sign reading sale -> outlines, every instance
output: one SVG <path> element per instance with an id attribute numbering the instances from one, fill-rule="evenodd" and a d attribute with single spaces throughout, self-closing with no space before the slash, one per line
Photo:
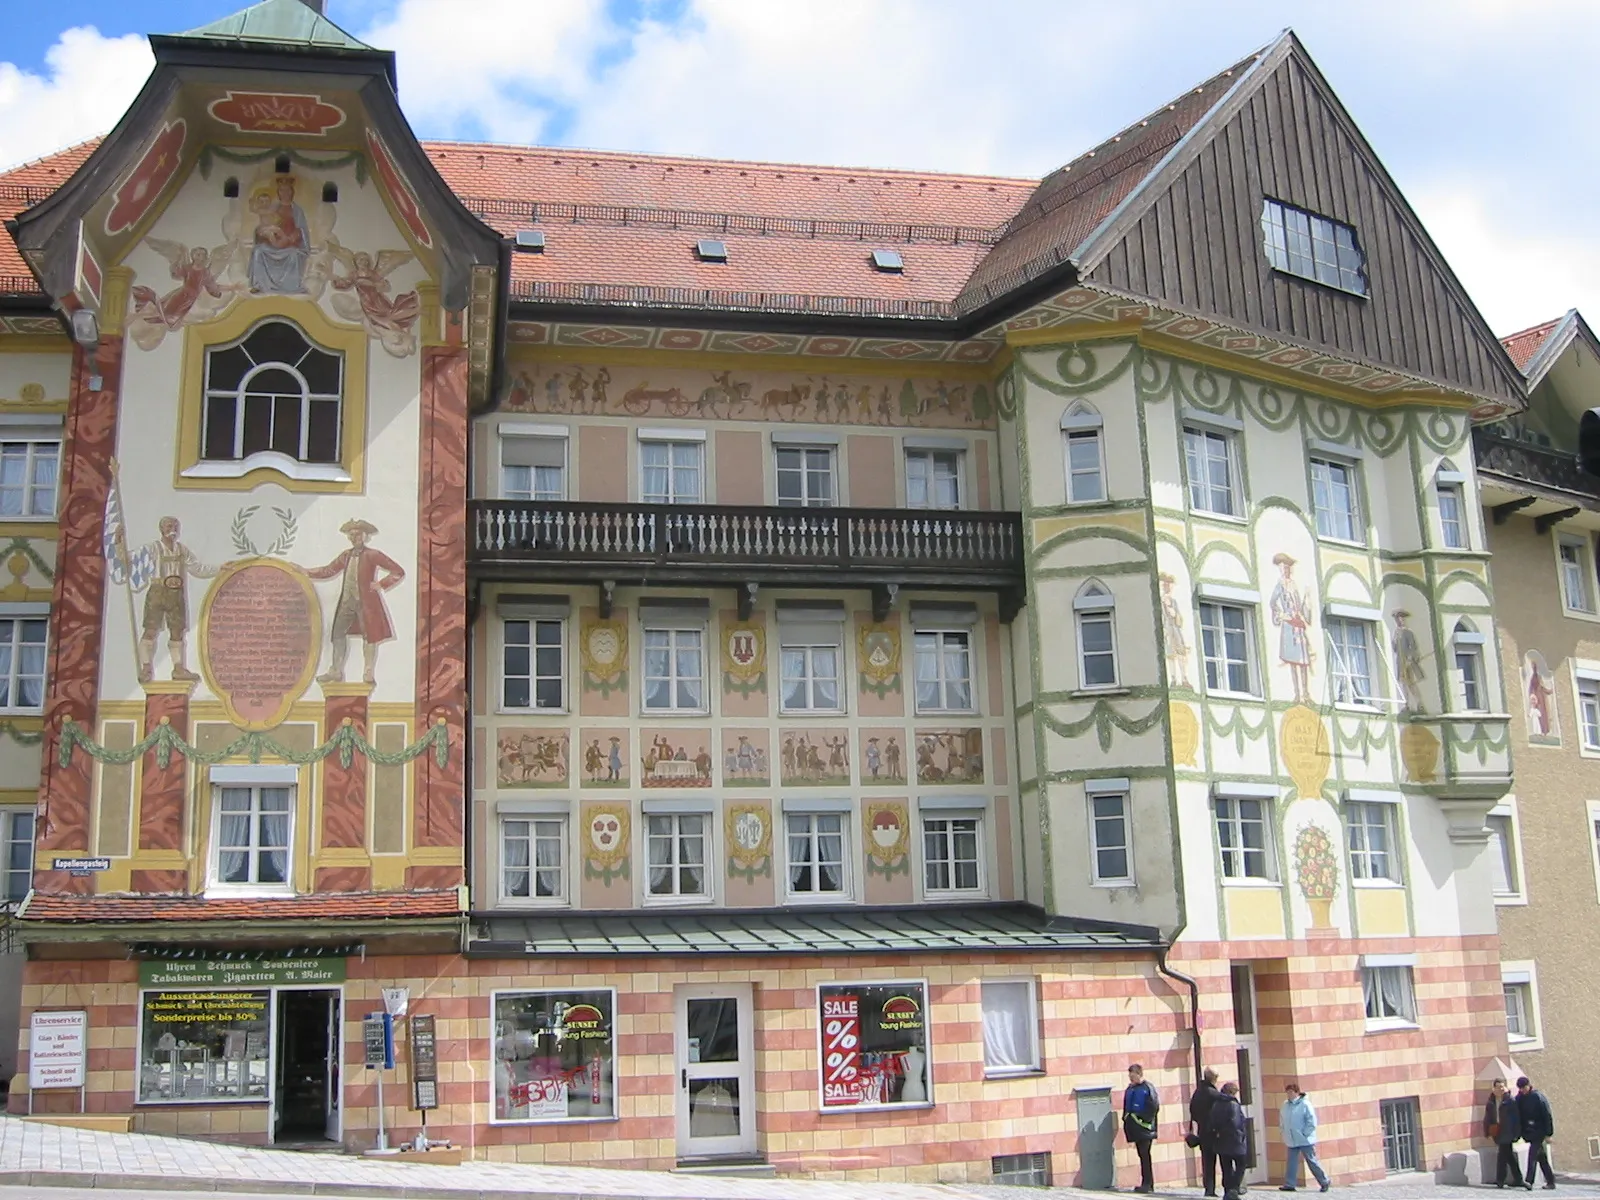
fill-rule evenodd
<path id="1" fill-rule="evenodd" d="M 860 1102 L 860 1073 L 861 1047 L 859 1008 L 859 997 L 854 995 L 823 997 L 822 1006 L 823 1028 L 823 1105 L 854 1105 Z"/>

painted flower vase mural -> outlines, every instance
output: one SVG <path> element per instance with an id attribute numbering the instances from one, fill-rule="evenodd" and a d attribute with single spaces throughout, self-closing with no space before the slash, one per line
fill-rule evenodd
<path id="1" fill-rule="evenodd" d="M 1329 834 L 1319 825 L 1307 824 L 1298 831 L 1294 845 L 1297 881 L 1311 914 L 1311 928 L 1317 930 L 1332 929 L 1331 908 L 1338 889 L 1337 857 Z"/>

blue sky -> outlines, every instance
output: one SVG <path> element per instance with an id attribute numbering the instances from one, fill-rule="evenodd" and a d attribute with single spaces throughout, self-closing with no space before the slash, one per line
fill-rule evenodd
<path id="1" fill-rule="evenodd" d="M 634 0 L 330 0 L 329 16 L 359 36 L 397 52 L 403 104 L 422 136 L 1030 176 L 1040 175 L 1293 25 L 1498 332 L 1509 332 L 1576 305 L 1600 320 L 1600 243 L 1593 197 L 1600 189 L 1600 124 L 1592 121 L 1594 63 L 1600 62 L 1600 6 L 1588 0 L 1360 0 L 1287 3 L 1282 0 L 1140 0 Z M 8 2 L 0 42 L 0 166 L 34 156 L 109 128 L 131 98 L 150 63 L 139 33 L 181 31 L 234 10 L 231 0 L 72 0 L 55 6 Z"/>

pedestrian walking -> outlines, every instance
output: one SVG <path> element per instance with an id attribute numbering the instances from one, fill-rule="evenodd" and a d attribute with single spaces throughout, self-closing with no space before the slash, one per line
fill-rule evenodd
<path id="1" fill-rule="evenodd" d="M 1490 1096 L 1486 1103 L 1484 1114 L 1484 1135 L 1497 1145 L 1496 1176 L 1496 1187 L 1504 1189 L 1509 1171 L 1513 1186 L 1524 1187 L 1522 1175 L 1514 1147 L 1520 1136 L 1520 1113 L 1516 1097 L 1508 1093 L 1504 1079 L 1493 1080 Z"/>
<path id="2" fill-rule="evenodd" d="M 1536 1176 L 1536 1166 L 1542 1169 L 1547 1191 L 1556 1187 L 1546 1145 L 1553 1136 L 1553 1113 L 1547 1098 L 1533 1087 L 1527 1076 L 1517 1079 L 1517 1106 L 1522 1137 L 1528 1142 L 1525 1188 L 1533 1190 Z"/>
<path id="3" fill-rule="evenodd" d="M 1238 1200 L 1248 1154 L 1246 1119 L 1238 1099 L 1238 1083 L 1230 1081 L 1223 1085 L 1208 1114 L 1207 1129 L 1221 1171 L 1223 1190 L 1223 1200 Z"/>
<path id="4" fill-rule="evenodd" d="M 1217 1085 L 1218 1075 L 1214 1069 L 1206 1068 L 1203 1072 L 1201 1082 L 1189 1101 L 1190 1131 L 1185 1140 L 1189 1146 L 1200 1150 L 1204 1196 L 1216 1197 L 1217 1155 L 1209 1130 L 1209 1118 L 1211 1110 L 1219 1094 Z"/>
<path id="5" fill-rule="evenodd" d="M 1144 1079 L 1142 1065 L 1135 1063 L 1128 1068 L 1129 1084 L 1124 1093 L 1123 1102 L 1123 1131 L 1125 1139 L 1135 1147 L 1139 1160 L 1141 1176 L 1141 1184 L 1132 1190 L 1138 1193 L 1148 1194 L 1154 1191 L 1151 1146 L 1157 1136 L 1159 1097 L 1154 1087 Z"/>
<path id="6" fill-rule="evenodd" d="M 1285 1180 L 1279 1191 L 1296 1192 L 1300 1183 L 1300 1166 L 1302 1159 L 1311 1174 L 1317 1181 L 1322 1193 L 1328 1192 L 1332 1184 L 1318 1159 L 1316 1149 L 1318 1120 L 1315 1109 L 1310 1100 L 1300 1089 L 1297 1083 L 1290 1081 L 1285 1088 L 1286 1099 L 1280 1111 L 1280 1129 L 1287 1152 Z"/>

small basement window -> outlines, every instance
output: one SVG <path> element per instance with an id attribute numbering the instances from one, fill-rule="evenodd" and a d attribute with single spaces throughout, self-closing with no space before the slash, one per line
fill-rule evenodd
<path id="1" fill-rule="evenodd" d="M 891 273 L 902 273 L 904 269 L 904 260 L 899 251 L 880 249 L 872 252 L 871 259 L 873 267 L 880 272 Z"/>
<path id="2" fill-rule="evenodd" d="M 696 255 L 701 261 L 714 262 L 726 262 L 728 258 L 728 251 L 725 243 L 720 240 L 705 239 L 697 242 L 696 247 Z"/>
<path id="3" fill-rule="evenodd" d="M 1049 1188 L 1053 1186 L 1051 1151 L 1036 1152 L 993 1156 L 991 1161 L 992 1183 L 999 1185 L 1023 1186 Z"/>
<path id="4" fill-rule="evenodd" d="M 1264 200 L 1261 218 L 1265 252 L 1271 266 L 1275 269 L 1358 295 L 1367 295 L 1364 259 L 1354 227 L 1269 198 Z"/>
<path id="5" fill-rule="evenodd" d="M 544 232 L 540 230 L 525 229 L 516 231 L 514 241 L 515 247 L 518 251 L 536 253 L 542 253 L 546 246 L 546 237 Z"/>

